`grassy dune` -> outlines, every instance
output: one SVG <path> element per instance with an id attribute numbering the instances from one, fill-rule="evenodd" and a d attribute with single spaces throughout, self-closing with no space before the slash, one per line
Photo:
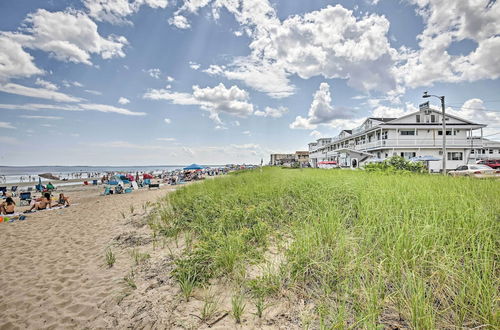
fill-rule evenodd
<path id="1" fill-rule="evenodd" d="M 279 304 L 282 299 L 307 301 L 314 308 L 301 314 L 301 328 L 375 328 L 381 325 L 420 329 L 465 327 L 500 328 L 499 298 L 500 206 L 500 182 L 491 180 L 476 180 L 423 175 L 389 175 L 349 171 L 303 169 L 299 170 L 268 168 L 263 171 L 241 172 L 222 178 L 187 187 L 167 196 L 159 205 L 157 222 L 153 226 L 156 235 L 184 239 L 186 248 L 176 262 L 175 277 L 187 299 L 195 287 L 208 286 L 220 277 L 229 280 L 235 296 L 248 301 L 247 310 L 254 313 L 270 304 Z M 271 262 L 269 251 L 274 251 L 275 262 Z"/>

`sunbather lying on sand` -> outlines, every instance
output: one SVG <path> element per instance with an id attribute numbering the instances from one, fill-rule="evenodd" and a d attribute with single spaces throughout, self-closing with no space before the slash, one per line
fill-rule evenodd
<path id="1" fill-rule="evenodd" d="M 16 205 L 14 201 L 11 197 L 7 197 L 5 201 L 1 204 L 0 205 L 0 214 L 6 214 L 4 215 L 14 214 L 15 212 L 15 207 Z"/>
<path id="2" fill-rule="evenodd" d="M 31 212 L 33 209 L 38 210 L 43 210 L 51 207 L 51 198 L 50 193 L 44 193 L 43 197 L 37 200 L 32 206 L 28 212 Z"/>
<path id="3" fill-rule="evenodd" d="M 61 194 L 60 192 L 58 201 L 56 205 L 53 206 L 64 206 L 69 207 L 70 205 L 69 198 L 67 197 L 62 193 Z"/>

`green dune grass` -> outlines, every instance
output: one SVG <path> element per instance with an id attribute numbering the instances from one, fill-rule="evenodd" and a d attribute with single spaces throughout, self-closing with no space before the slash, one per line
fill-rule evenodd
<path id="1" fill-rule="evenodd" d="M 209 285 L 211 280 L 222 277 L 228 279 L 251 300 L 279 302 L 280 296 L 295 297 L 314 303 L 313 322 L 322 328 L 375 328 L 381 325 L 407 327 L 416 329 L 473 327 L 500 328 L 499 297 L 500 181 L 411 174 L 399 175 L 357 171 L 266 168 L 262 170 L 238 172 L 226 177 L 188 186 L 165 197 L 157 207 L 158 220 L 152 224 L 155 234 L 177 238 L 181 235 L 190 237 L 190 242 L 181 257 L 177 259 L 174 275 L 180 283 L 191 282 L 195 286 Z M 271 267 L 267 258 L 269 250 L 278 251 L 282 256 L 279 266 Z M 256 277 L 249 270 L 260 265 L 265 270 Z"/>

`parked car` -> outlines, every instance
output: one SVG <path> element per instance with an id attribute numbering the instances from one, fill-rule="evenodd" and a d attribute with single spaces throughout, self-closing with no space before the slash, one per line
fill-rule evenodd
<path id="1" fill-rule="evenodd" d="M 500 160 L 496 159 L 489 159 L 487 160 L 480 160 L 476 163 L 479 164 L 486 165 L 494 169 L 500 169 Z"/>
<path id="2" fill-rule="evenodd" d="M 463 165 L 456 168 L 455 170 L 449 171 L 449 175 L 454 176 L 467 176 L 481 178 L 489 177 L 500 176 L 500 170 L 496 170 L 486 165 L 478 164 L 469 164 L 467 165 Z"/>

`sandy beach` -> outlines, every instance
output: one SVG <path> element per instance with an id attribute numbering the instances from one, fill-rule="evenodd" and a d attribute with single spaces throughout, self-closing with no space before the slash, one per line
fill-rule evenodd
<path id="1" fill-rule="evenodd" d="M 117 238 L 130 230 L 130 219 L 133 213 L 140 218 L 144 212 L 145 202 L 153 202 L 173 189 L 170 185 L 154 190 L 143 189 L 130 194 L 99 196 L 103 186 L 76 186 L 62 188 L 74 205 L 64 209 L 46 211 L 29 214 L 26 220 L 0 224 L 0 285 L 2 292 L 0 299 L 0 329 L 83 328 L 105 328 L 111 326 L 103 321 L 106 311 L 100 306 L 110 297 L 115 297 L 123 287 L 121 280 L 130 269 L 131 261 L 129 251 L 125 249 L 113 248 Z M 105 252 L 110 246 L 116 255 L 116 264 L 111 268 L 105 265 Z"/>

